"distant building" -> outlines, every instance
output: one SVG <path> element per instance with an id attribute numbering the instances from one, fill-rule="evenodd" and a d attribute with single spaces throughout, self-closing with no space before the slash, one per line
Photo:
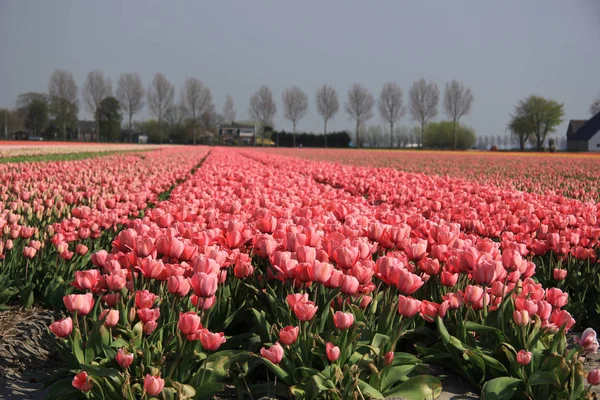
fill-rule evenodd
<path id="1" fill-rule="evenodd" d="M 256 130 L 255 126 L 251 125 L 246 125 L 240 124 L 233 123 L 229 124 L 224 124 L 219 127 L 219 140 L 220 144 L 254 145 L 256 140 Z"/>
<path id="2" fill-rule="evenodd" d="M 600 112 L 588 120 L 570 120 L 568 127 L 566 136 L 567 140 L 567 151 L 581 151 L 600 152 Z"/>
<path id="3" fill-rule="evenodd" d="M 95 121 L 79 120 L 77 128 L 77 141 L 97 141 L 96 129 L 96 125 Z"/>

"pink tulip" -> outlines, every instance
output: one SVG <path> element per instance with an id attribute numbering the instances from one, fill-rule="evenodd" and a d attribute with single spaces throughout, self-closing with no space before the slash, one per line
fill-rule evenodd
<path id="1" fill-rule="evenodd" d="M 134 354 L 132 353 L 128 353 L 124 348 L 120 348 L 117 353 L 116 360 L 119 365 L 122 369 L 127 369 L 132 363 L 134 358 Z"/>
<path id="2" fill-rule="evenodd" d="M 120 315 L 118 310 L 111 310 L 107 309 L 107 310 L 102 311 L 99 316 L 100 320 L 104 319 L 104 325 L 107 327 L 113 327 L 118 324 Z"/>
<path id="3" fill-rule="evenodd" d="M 181 276 L 170 276 L 167 282 L 167 288 L 170 293 L 176 295 L 180 297 L 185 297 L 189 293 L 190 289 L 190 284 L 188 279 Z"/>
<path id="4" fill-rule="evenodd" d="M 585 329 L 580 338 L 575 339 L 579 345 L 583 347 L 585 353 L 596 353 L 598 349 L 599 345 L 597 338 L 597 335 L 594 329 L 590 328 Z"/>
<path id="5" fill-rule="evenodd" d="M 313 301 L 309 301 L 304 303 L 298 303 L 293 307 L 293 311 L 296 316 L 299 320 L 304 322 L 309 321 L 314 317 L 318 309 L 318 307 L 314 305 Z"/>
<path id="6" fill-rule="evenodd" d="M 260 352 L 261 356 L 268 360 L 274 364 L 279 364 L 283 358 L 284 354 L 284 348 L 277 342 L 267 349 L 266 347 L 261 348 Z"/>
<path id="7" fill-rule="evenodd" d="M 215 333 L 210 332 L 206 329 L 202 329 L 200 336 L 200 341 L 204 349 L 208 351 L 216 351 L 222 344 L 226 342 L 226 338 L 224 336 L 223 332 Z"/>
<path id="8" fill-rule="evenodd" d="M 405 317 L 412 317 L 417 314 L 420 310 L 421 305 L 421 301 L 418 300 L 411 297 L 407 297 L 400 295 L 398 299 L 398 313 Z"/>
<path id="9" fill-rule="evenodd" d="M 77 311 L 78 315 L 87 315 L 91 310 L 94 304 L 93 296 L 90 292 L 85 294 L 73 294 L 64 296 L 63 299 L 66 308 L 71 312 Z"/>
<path id="10" fill-rule="evenodd" d="M 567 270 L 563 269 L 554 268 L 553 271 L 553 278 L 558 281 L 561 281 L 565 279 L 567 275 Z"/>
<path id="11" fill-rule="evenodd" d="M 280 342 L 284 345 L 290 345 L 294 343 L 297 339 L 299 331 L 299 327 L 287 326 L 285 327 L 279 331 L 279 342 Z"/>
<path id="12" fill-rule="evenodd" d="M 596 385 L 600 385 L 600 369 L 595 369 L 589 372 L 588 371 L 587 380 L 588 384 L 596 386 Z"/>
<path id="13" fill-rule="evenodd" d="M 522 365 L 528 365 L 531 361 L 532 357 L 532 353 L 528 351 L 524 350 L 520 350 L 517 355 L 516 358 L 517 362 Z"/>
<path id="14" fill-rule="evenodd" d="M 93 387 L 93 383 L 91 379 L 85 371 L 83 371 L 77 374 L 76 374 L 72 382 L 72 386 L 81 391 L 86 392 L 90 391 Z"/>
<path id="15" fill-rule="evenodd" d="M 50 331 L 58 337 L 63 338 L 67 337 L 72 333 L 73 323 L 71 317 L 68 317 L 61 320 L 52 323 L 49 327 Z"/>
<path id="16" fill-rule="evenodd" d="M 194 312 L 190 311 L 185 313 L 180 313 L 179 318 L 178 327 L 184 335 L 191 335 L 202 328 L 201 320 L 199 316 Z"/>
<path id="17" fill-rule="evenodd" d="M 338 329 L 343 330 L 350 328 L 354 323 L 354 315 L 351 313 L 346 313 L 339 311 L 337 311 L 334 315 L 333 319 L 335 325 Z"/>
<path id="18" fill-rule="evenodd" d="M 136 291 L 135 296 L 135 307 L 138 309 L 145 309 L 153 307 L 154 303 L 158 297 L 158 296 L 152 293 L 147 290 L 141 291 Z"/>
<path id="19" fill-rule="evenodd" d="M 528 311 L 524 310 L 518 311 L 520 310 L 515 310 L 513 313 L 513 319 L 516 325 L 520 326 L 524 326 L 529 324 L 530 320 L 530 317 Z"/>
<path id="20" fill-rule="evenodd" d="M 197 296 L 206 298 L 211 297 L 216 293 L 218 286 L 218 276 L 214 274 L 208 274 L 201 272 L 193 275 L 190 280 L 190 284 L 194 292 Z"/>
<path id="21" fill-rule="evenodd" d="M 144 380 L 144 389 L 147 394 L 151 396 L 156 396 L 161 393 L 164 387 L 165 381 L 159 376 L 153 376 L 147 373 Z"/>
<path id="22" fill-rule="evenodd" d="M 338 346 L 333 345 L 333 343 L 329 342 L 326 345 L 326 355 L 328 359 L 330 362 L 334 362 L 339 359 L 340 355 L 340 350 Z"/>

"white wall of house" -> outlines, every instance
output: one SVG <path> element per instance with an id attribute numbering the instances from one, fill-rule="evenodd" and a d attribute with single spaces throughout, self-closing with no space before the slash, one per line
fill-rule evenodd
<path id="1" fill-rule="evenodd" d="M 600 152 L 600 131 L 599 131 L 589 140 L 588 145 L 588 151 L 593 152 Z"/>

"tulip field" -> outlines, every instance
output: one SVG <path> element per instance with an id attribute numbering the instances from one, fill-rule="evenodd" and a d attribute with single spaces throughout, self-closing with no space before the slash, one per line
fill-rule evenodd
<path id="1" fill-rule="evenodd" d="M 0 306 L 8 311 L 35 306 L 54 310 L 55 319 L 48 327 L 63 365 L 46 384 L 46 399 L 257 399 L 263 397 L 283 399 L 436 399 L 454 378 L 485 399 L 596 399 L 595 385 L 600 385 L 600 370 L 585 363 L 599 349 L 595 329 L 600 326 L 600 276 L 597 258 L 600 245 L 600 159 L 592 156 L 309 149 L 279 149 L 167 146 L 147 152 L 124 153 L 83 160 L 1 164 L 0 203 Z"/>

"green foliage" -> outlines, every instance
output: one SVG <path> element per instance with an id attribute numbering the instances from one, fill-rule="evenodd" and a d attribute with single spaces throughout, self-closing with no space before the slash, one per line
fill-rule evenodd
<path id="1" fill-rule="evenodd" d="M 454 123 L 451 121 L 441 121 L 427 124 L 424 135 L 424 147 L 439 149 L 454 149 Z M 456 125 L 457 145 L 457 149 L 465 150 L 470 148 L 476 143 L 476 136 L 474 130 L 468 127 L 457 123 Z"/>
<path id="2" fill-rule="evenodd" d="M 521 150 L 523 150 L 525 142 L 528 140 L 534 141 L 539 152 L 543 149 L 544 142 L 548 134 L 554 132 L 557 126 L 561 124 L 564 116 L 564 108 L 563 104 L 551 99 L 532 95 L 516 104 L 514 115 L 512 113 L 508 128 L 513 134 L 519 138 Z"/>
<path id="3" fill-rule="evenodd" d="M 66 141 L 67 129 L 76 129 L 78 114 L 78 109 L 77 105 L 63 98 L 55 97 L 50 99 L 49 112 L 54 119 L 53 124 L 60 130 L 62 139 Z"/>
<path id="4" fill-rule="evenodd" d="M 110 141 L 114 141 L 118 140 L 120 136 L 122 117 L 119 101 L 114 97 L 110 96 L 102 100 L 97 111 L 97 115 L 101 134 L 105 136 Z"/>
<path id="5" fill-rule="evenodd" d="M 26 128 L 30 130 L 37 135 L 40 135 L 43 130 L 44 130 L 48 123 L 48 103 L 43 99 L 34 99 L 27 108 L 25 123 Z"/>

